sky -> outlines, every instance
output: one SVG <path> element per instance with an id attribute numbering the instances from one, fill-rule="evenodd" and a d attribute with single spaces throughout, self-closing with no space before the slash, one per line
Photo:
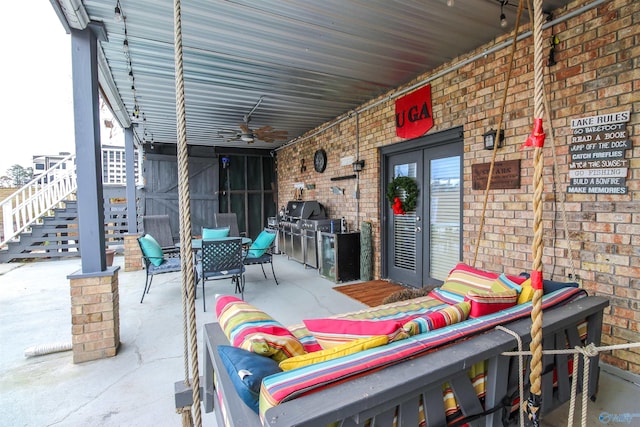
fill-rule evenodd
<path id="1" fill-rule="evenodd" d="M 3 65 L 0 69 L 0 91 L 2 110 L 0 116 L 0 175 L 4 175 L 12 165 L 18 164 L 24 167 L 32 167 L 32 155 L 57 154 L 62 151 L 75 152 L 71 68 L 71 38 L 64 29 L 48 0 L 3 2 L 3 23 L 0 27 L 2 46 Z"/>

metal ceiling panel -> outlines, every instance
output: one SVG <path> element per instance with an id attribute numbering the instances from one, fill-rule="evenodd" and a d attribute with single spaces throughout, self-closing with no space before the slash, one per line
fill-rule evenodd
<path id="1" fill-rule="evenodd" d="M 250 117 L 250 129 L 268 125 L 287 132 L 290 140 L 368 101 L 489 42 L 512 29 L 517 7 L 513 1 L 505 3 L 504 10 L 510 25 L 503 29 L 499 23 L 501 4 L 498 0 L 459 0 L 450 8 L 445 0 L 233 0 L 182 0 L 183 53 L 188 143 L 197 145 L 247 147 L 246 142 L 225 140 L 239 130 L 238 126 L 262 96 L 263 100 Z M 69 17 L 64 25 L 75 28 L 83 24 L 77 17 L 86 14 L 89 20 L 103 23 L 108 37 L 101 45 L 110 74 L 130 120 L 137 102 L 141 114 L 135 132 L 140 141 L 176 143 L 173 0 L 118 0 L 126 20 L 116 21 L 114 13 L 116 0 L 83 0 L 79 8 L 74 6 L 80 0 L 58 0 L 59 8 Z M 550 11 L 565 6 L 568 0 L 545 0 L 545 8 Z M 268 143 L 257 140 L 252 147 L 273 147 L 285 142 Z M 129 48 L 128 56 L 122 46 L 126 38 Z M 130 69 L 133 73 L 133 83 L 129 77 Z"/>

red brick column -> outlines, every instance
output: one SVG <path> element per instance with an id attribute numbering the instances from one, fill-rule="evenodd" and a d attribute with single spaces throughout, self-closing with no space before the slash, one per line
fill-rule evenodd
<path id="1" fill-rule="evenodd" d="M 73 362 L 77 363 L 115 356 L 120 343 L 119 338 L 119 316 L 118 267 L 111 267 L 105 272 L 89 274 L 76 274 L 69 276 L 71 295 Z"/>
<path id="2" fill-rule="evenodd" d="M 125 272 L 141 270 L 143 267 L 142 263 L 141 252 L 137 239 L 141 234 L 125 234 L 124 239 L 124 270 Z"/>

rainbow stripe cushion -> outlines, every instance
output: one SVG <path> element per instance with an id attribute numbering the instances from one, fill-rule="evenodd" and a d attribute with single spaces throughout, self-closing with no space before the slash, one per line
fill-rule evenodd
<path id="1" fill-rule="evenodd" d="M 395 320 L 376 320 L 354 319 L 320 318 L 322 319 L 315 319 L 303 320 L 306 327 L 313 335 L 323 349 L 329 349 L 358 339 L 384 335 L 388 337 L 389 342 L 400 340 L 409 337 L 408 333 L 404 330 L 402 322 Z"/>
<path id="2" fill-rule="evenodd" d="M 265 356 L 270 357 L 278 362 L 294 356 L 301 355 L 306 353 L 302 344 L 289 330 L 264 312 L 234 296 L 216 295 L 216 315 L 221 328 L 233 346 Z"/>
<path id="3" fill-rule="evenodd" d="M 468 302 L 462 302 L 455 305 L 421 316 L 415 318 L 405 323 L 403 328 L 412 336 L 434 330 L 466 320 L 469 315 L 471 308 L 471 304 Z"/>
<path id="4" fill-rule="evenodd" d="M 433 290 L 429 295 L 430 296 L 451 305 L 463 302 L 468 292 L 472 291 L 478 294 L 490 292 L 497 280 L 500 283 L 496 286 L 509 286 L 506 281 L 518 285 L 525 281 L 527 277 L 504 275 L 504 280 L 500 280 L 500 274 L 477 269 L 460 262 L 452 270 L 442 286 Z"/>

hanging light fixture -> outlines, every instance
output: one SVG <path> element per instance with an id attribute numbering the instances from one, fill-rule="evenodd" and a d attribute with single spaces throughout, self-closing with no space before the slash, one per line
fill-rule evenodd
<path id="1" fill-rule="evenodd" d="M 504 7 L 508 2 L 507 0 L 503 0 L 502 2 L 501 0 L 501 8 L 500 21 L 500 25 L 502 28 L 506 28 L 508 24 L 505 13 L 504 12 Z"/>
<path id="2" fill-rule="evenodd" d="M 492 129 L 486 132 L 483 136 L 484 148 L 487 150 L 494 150 L 494 148 L 497 144 L 497 148 L 501 148 L 503 144 L 504 138 L 504 133 L 501 129 L 497 138 L 498 132 Z"/>
<path id="3" fill-rule="evenodd" d="M 120 1 L 118 0 L 116 3 L 116 5 L 114 11 L 114 18 L 117 22 L 121 22 L 123 20 L 123 16 L 122 11 L 120 5 Z"/>

